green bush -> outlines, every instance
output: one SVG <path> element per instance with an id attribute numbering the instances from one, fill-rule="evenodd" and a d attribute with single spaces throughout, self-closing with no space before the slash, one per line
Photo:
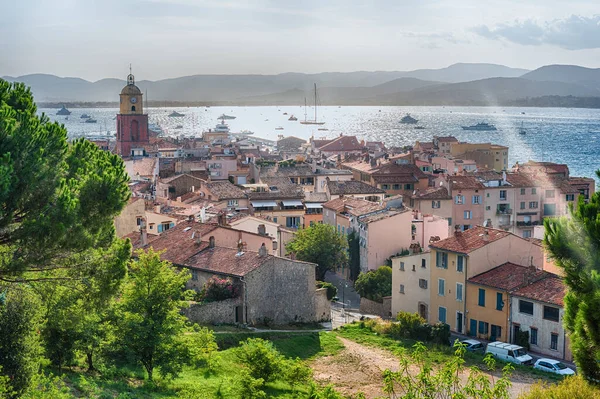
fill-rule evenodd
<path id="1" fill-rule="evenodd" d="M 317 288 L 326 288 L 327 290 L 327 296 L 328 300 L 332 300 L 333 298 L 337 296 L 337 294 L 338 290 L 336 286 L 328 282 L 318 281 L 316 283 Z"/>
<path id="2" fill-rule="evenodd" d="M 450 345 L 450 327 L 448 324 L 439 322 L 433 325 L 431 331 L 431 341 L 438 344 L 443 345 Z"/>
<path id="3" fill-rule="evenodd" d="M 388 266 L 380 266 L 378 269 L 369 271 L 365 273 L 361 273 L 356 280 L 355 287 L 356 292 L 362 297 L 381 303 L 383 297 L 390 296 L 392 288 L 392 268 Z"/>
<path id="4" fill-rule="evenodd" d="M 416 313 L 404 312 L 399 312 L 396 317 L 397 323 L 400 327 L 400 333 L 401 337 L 405 338 L 409 338 L 418 340 L 417 334 L 422 333 L 421 325 L 426 324 L 426 320 Z"/>
<path id="5" fill-rule="evenodd" d="M 528 350 L 530 349 L 529 336 L 529 331 L 523 331 L 519 330 L 517 334 L 515 342 L 516 342 L 516 344 L 525 348 Z"/>
<path id="6" fill-rule="evenodd" d="M 582 376 L 571 376 L 573 377 L 568 377 L 556 385 L 547 385 L 540 383 L 538 383 L 531 388 L 528 392 L 519 396 L 519 399 L 600 399 L 600 390 L 586 382 Z"/>
<path id="7" fill-rule="evenodd" d="M 292 360 L 286 360 L 283 366 L 285 380 L 289 383 L 295 392 L 296 387 L 300 385 L 305 384 L 310 382 L 312 378 L 312 369 L 304 364 L 299 358 Z"/>
<path id="8" fill-rule="evenodd" d="M 281 376 L 283 364 L 283 357 L 276 349 L 271 342 L 258 338 L 250 338 L 240 344 L 242 345 L 237 349 L 237 356 L 240 361 L 248 370 L 251 377 L 255 379 L 262 379 L 266 382 L 276 380 Z"/>
<path id="9" fill-rule="evenodd" d="M 242 399 L 266 399 L 267 397 L 266 393 L 263 389 L 265 381 L 261 378 L 254 378 L 250 373 L 243 371 L 240 379 L 242 390 Z"/>

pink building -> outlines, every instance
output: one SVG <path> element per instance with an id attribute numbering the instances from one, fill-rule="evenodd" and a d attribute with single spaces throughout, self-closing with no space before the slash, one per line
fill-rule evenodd
<path id="1" fill-rule="evenodd" d="M 449 176 L 448 181 L 453 201 L 453 214 L 451 222 L 454 226 L 458 226 L 461 232 L 477 225 L 482 225 L 484 220 L 484 205 L 485 186 L 475 176 Z"/>

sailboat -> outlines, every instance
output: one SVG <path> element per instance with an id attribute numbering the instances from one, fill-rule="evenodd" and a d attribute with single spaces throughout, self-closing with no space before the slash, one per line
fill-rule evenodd
<path id="1" fill-rule="evenodd" d="M 519 130 L 519 134 L 521 135 L 525 135 L 527 133 L 524 127 L 523 126 L 523 121 L 521 127 Z"/>
<path id="2" fill-rule="evenodd" d="M 300 122 L 301 124 L 310 125 L 322 125 L 326 122 L 318 122 L 317 115 L 317 110 L 318 106 L 317 101 L 317 87 L 315 82 L 314 87 L 314 93 L 315 113 L 314 120 L 307 120 L 306 117 L 306 98 L 305 101 L 305 120 Z"/>

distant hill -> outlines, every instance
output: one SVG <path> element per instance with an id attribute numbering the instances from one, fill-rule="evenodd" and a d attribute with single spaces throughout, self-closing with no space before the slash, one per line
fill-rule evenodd
<path id="1" fill-rule="evenodd" d="M 580 85 L 595 87 L 595 88 L 600 89 L 600 68 L 595 69 L 572 65 L 548 65 L 527 73 L 521 76 L 526 79 L 540 81 L 550 81 L 572 83 Z"/>
<path id="2" fill-rule="evenodd" d="M 306 93 L 311 92 L 314 82 L 318 85 L 321 94 L 325 97 L 330 96 L 327 101 L 336 101 L 340 96 L 351 102 L 362 98 L 369 97 L 431 85 L 434 82 L 451 82 L 466 81 L 494 77 L 511 77 L 521 75 L 528 71 L 491 64 L 456 64 L 446 68 L 410 71 L 376 71 L 372 72 L 362 71 L 345 73 L 333 72 L 313 74 L 287 73 L 276 75 L 198 75 L 153 81 L 140 80 L 136 83 L 143 92 L 147 91 L 149 100 L 186 102 L 207 101 L 233 101 L 239 98 L 271 95 L 297 89 Z M 34 74 L 17 77 L 3 77 L 9 81 L 19 81 L 31 86 L 36 100 L 46 102 L 96 102 L 100 101 L 109 102 L 117 101 L 119 92 L 125 84 L 125 80 L 115 79 L 105 79 L 95 82 L 91 82 L 77 78 L 63 78 L 52 75 Z M 303 102 L 303 93 L 296 101 Z M 327 88 L 335 88 L 328 95 Z M 344 91 L 344 87 L 354 89 Z"/>

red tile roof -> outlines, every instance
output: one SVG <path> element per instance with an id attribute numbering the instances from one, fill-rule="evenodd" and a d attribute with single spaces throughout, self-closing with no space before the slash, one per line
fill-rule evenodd
<path id="1" fill-rule="evenodd" d="M 439 137 L 436 137 L 437 141 L 442 142 L 458 142 L 458 140 L 456 137 L 452 136 L 443 136 Z"/>
<path id="2" fill-rule="evenodd" d="M 547 275 L 549 273 L 542 270 L 539 270 L 534 267 L 528 267 L 510 263 L 506 263 L 488 271 L 475 276 L 469 279 L 468 282 L 495 288 L 511 292 L 514 290 L 537 281 Z"/>
<path id="3" fill-rule="evenodd" d="M 451 183 L 452 190 L 471 189 L 483 189 L 486 187 L 476 177 L 472 176 L 451 176 L 448 178 Z"/>
<path id="4" fill-rule="evenodd" d="M 361 181 L 349 180 L 351 181 L 334 181 L 328 180 L 327 185 L 329 189 L 329 193 L 332 195 L 342 195 L 365 194 L 384 194 L 385 191 L 370 185 Z"/>
<path id="5" fill-rule="evenodd" d="M 365 200 L 361 199 L 357 199 L 350 197 L 341 197 L 327 202 L 322 205 L 325 208 L 334 210 L 336 212 L 347 212 L 357 216 L 368 213 L 378 210 L 383 209 L 383 206 L 378 203 Z"/>
<path id="6" fill-rule="evenodd" d="M 431 248 L 467 254 L 493 242 L 509 236 L 511 234 L 505 231 L 477 226 L 477 227 L 461 232 L 456 233 L 453 237 L 448 238 L 444 240 L 438 241 L 430 244 Z M 486 241 L 484 238 L 486 231 L 488 233 Z"/>
<path id="7" fill-rule="evenodd" d="M 355 136 L 341 136 L 337 138 L 319 148 L 320 151 L 327 151 L 325 152 L 337 151 L 341 152 L 348 151 L 359 151 L 363 149 L 363 148 Z"/>
<path id="8" fill-rule="evenodd" d="M 220 273 L 237 276 L 243 276 L 256 269 L 270 259 L 275 257 L 268 255 L 262 257 L 256 252 L 248 251 L 238 255 L 238 250 L 229 248 L 218 247 L 206 248 L 186 261 L 184 265 L 194 269 L 206 270 L 211 272 Z"/>
<path id="9" fill-rule="evenodd" d="M 451 199 L 451 198 L 446 187 L 436 187 L 430 188 L 424 191 L 416 190 L 416 193 L 411 197 L 417 199 L 430 200 L 447 200 Z"/>
<path id="10" fill-rule="evenodd" d="M 547 273 L 547 277 L 521 288 L 513 293 L 513 295 L 561 306 L 563 306 L 563 302 L 566 289 L 564 282 L 559 276 L 549 273 Z"/>

